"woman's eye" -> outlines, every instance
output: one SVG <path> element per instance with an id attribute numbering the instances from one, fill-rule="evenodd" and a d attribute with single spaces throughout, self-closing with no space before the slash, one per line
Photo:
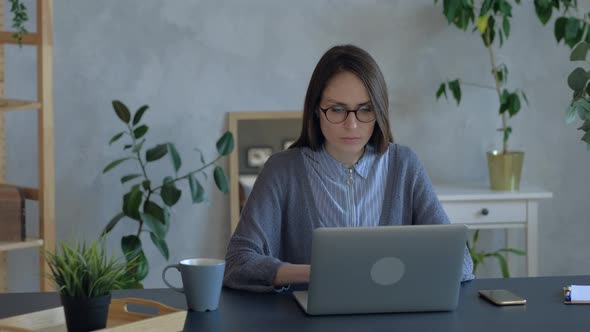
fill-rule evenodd
<path id="1" fill-rule="evenodd" d="M 363 107 L 359 109 L 359 111 L 364 113 L 368 113 L 372 112 L 372 108 L 368 107 Z"/>
<path id="2" fill-rule="evenodd" d="M 339 113 L 346 112 L 346 110 L 344 108 L 340 107 L 333 107 L 331 108 L 333 112 Z"/>

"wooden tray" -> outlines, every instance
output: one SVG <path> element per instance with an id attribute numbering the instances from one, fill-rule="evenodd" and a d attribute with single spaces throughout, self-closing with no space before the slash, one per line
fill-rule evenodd
<path id="1" fill-rule="evenodd" d="M 187 311 L 182 311 L 178 309 L 170 307 L 155 301 L 136 298 L 124 298 L 122 299 L 112 299 L 108 315 L 107 328 L 101 331 L 135 331 L 135 330 L 144 332 L 151 331 L 178 331 L 182 330 Z M 0 332 L 67 332 L 63 307 L 56 308 L 0 319 Z M 154 308 L 158 311 L 155 315 L 151 315 L 129 311 L 128 304 L 132 304 Z"/>

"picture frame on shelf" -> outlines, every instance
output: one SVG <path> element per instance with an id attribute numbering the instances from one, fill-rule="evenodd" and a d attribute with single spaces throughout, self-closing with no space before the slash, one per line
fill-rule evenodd
<path id="1" fill-rule="evenodd" d="M 258 146 L 256 147 L 249 147 L 247 150 L 247 163 L 248 167 L 262 167 L 271 155 L 272 155 L 273 151 L 272 147 L 264 146 Z"/>

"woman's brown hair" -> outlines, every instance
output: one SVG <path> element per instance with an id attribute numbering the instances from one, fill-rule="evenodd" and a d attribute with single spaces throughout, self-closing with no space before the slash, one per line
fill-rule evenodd
<path id="1" fill-rule="evenodd" d="M 349 72 L 355 74 L 363 83 L 370 97 L 371 103 L 376 115 L 376 124 L 368 144 L 375 148 L 376 153 L 381 154 L 387 151 L 388 145 L 393 140 L 390 128 L 388 112 L 388 97 L 386 84 L 382 73 L 376 62 L 369 53 L 353 45 L 343 45 L 333 47 L 324 54 L 313 71 L 307 91 L 304 105 L 302 130 L 300 136 L 291 147 L 308 147 L 314 150 L 319 150 L 323 145 L 325 139 L 321 131 L 319 105 L 324 89 L 331 78 L 341 72 Z"/>

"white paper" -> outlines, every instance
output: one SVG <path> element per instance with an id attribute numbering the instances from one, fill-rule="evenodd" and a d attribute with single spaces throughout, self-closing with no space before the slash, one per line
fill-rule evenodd
<path id="1" fill-rule="evenodd" d="M 571 301 L 590 301 L 590 286 L 586 285 L 572 285 L 571 287 L 571 291 L 570 295 L 571 297 Z"/>

